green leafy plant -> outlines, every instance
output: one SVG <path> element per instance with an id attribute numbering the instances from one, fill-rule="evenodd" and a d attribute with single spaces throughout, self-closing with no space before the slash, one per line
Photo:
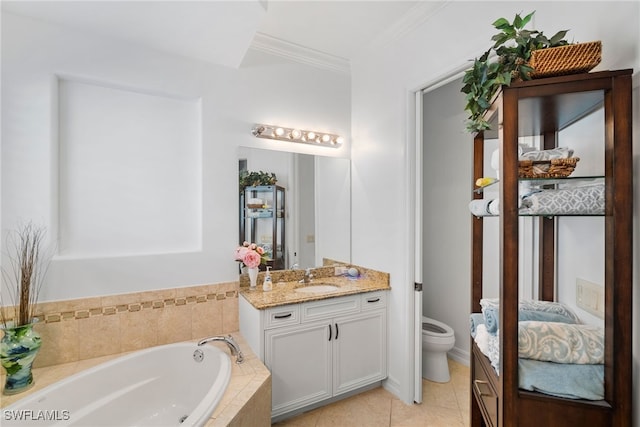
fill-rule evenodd
<path id="1" fill-rule="evenodd" d="M 533 70 L 528 64 L 532 52 L 538 49 L 561 46 L 569 44 L 564 38 L 568 30 L 559 31 L 549 39 L 541 31 L 524 29 L 535 13 L 535 11 L 523 17 L 516 13 L 513 23 L 504 18 L 497 19 L 492 25 L 500 31 L 492 37 L 493 46 L 480 57 L 475 59 L 472 67 L 465 72 L 461 92 L 466 94 L 466 104 L 465 109 L 469 114 L 466 126 L 467 132 L 477 132 L 489 129 L 491 125 L 482 117 L 490 105 L 493 97 L 501 86 L 510 86 L 512 81 L 525 80 L 530 80 L 530 74 Z M 491 56 L 494 51 L 495 57 Z"/>
<path id="2" fill-rule="evenodd" d="M 275 173 L 264 172 L 262 171 L 257 172 L 253 171 L 247 171 L 245 170 L 240 172 L 239 177 L 239 185 L 240 193 L 244 192 L 245 187 L 250 186 L 260 186 L 275 185 L 277 181 Z"/>

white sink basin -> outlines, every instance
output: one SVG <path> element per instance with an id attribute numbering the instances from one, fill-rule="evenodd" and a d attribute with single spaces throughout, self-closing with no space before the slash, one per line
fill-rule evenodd
<path id="1" fill-rule="evenodd" d="M 309 293 L 325 293 L 337 291 L 339 288 L 338 286 L 326 284 L 319 284 L 315 285 L 302 286 L 295 289 L 296 292 Z"/>

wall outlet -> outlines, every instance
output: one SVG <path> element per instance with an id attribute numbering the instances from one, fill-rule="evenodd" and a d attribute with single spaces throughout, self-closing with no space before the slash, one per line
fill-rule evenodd
<path id="1" fill-rule="evenodd" d="M 604 319 L 604 287 L 595 283 L 583 279 L 577 278 L 576 281 L 576 302 L 577 306 L 590 313 L 600 318 Z"/>

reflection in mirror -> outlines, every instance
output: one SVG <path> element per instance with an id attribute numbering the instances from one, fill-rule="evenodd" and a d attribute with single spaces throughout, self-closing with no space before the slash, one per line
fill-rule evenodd
<path id="1" fill-rule="evenodd" d="M 322 265 L 323 258 L 350 262 L 350 163 L 348 159 L 239 147 L 239 170 L 273 173 L 277 176 L 277 185 L 284 188 L 285 193 L 284 222 L 284 268 L 304 268 Z M 271 233 L 258 232 L 253 243 L 271 245 Z M 239 234 L 240 244 L 244 238 Z"/>

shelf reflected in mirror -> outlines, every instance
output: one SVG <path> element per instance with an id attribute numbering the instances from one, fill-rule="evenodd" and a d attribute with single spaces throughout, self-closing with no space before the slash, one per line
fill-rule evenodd
<path id="1" fill-rule="evenodd" d="M 350 159 L 244 147 L 240 147 L 238 151 L 239 172 L 243 170 L 254 172 L 275 173 L 277 180 L 276 185 L 283 187 L 285 192 L 284 223 L 284 269 L 321 266 L 323 259 L 333 259 L 349 262 L 351 249 L 350 210 L 351 199 L 350 190 Z M 253 243 L 270 245 L 272 238 L 264 233 L 258 232 Z M 243 209 L 239 204 L 239 217 L 242 222 Z M 241 245 L 244 233 L 239 233 L 239 242 Z M 244 227 L 239 224 L 239 231 Z"/>

